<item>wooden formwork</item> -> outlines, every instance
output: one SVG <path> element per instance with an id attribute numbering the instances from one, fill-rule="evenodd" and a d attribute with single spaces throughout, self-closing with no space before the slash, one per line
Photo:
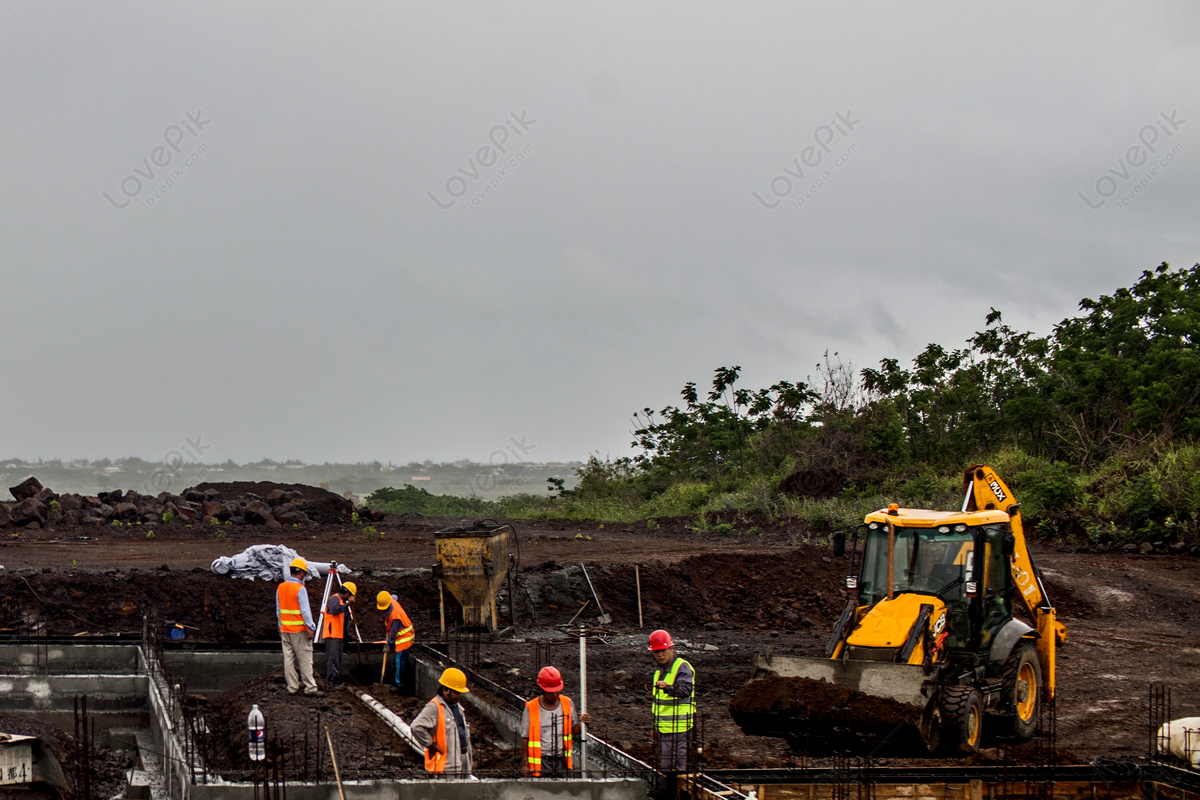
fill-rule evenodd
<path id="1" fill-rule="evenodd" d="M 1051 783 L 1036 783 L 973 780 L 966 782 L 840 784 L 829 782 L 789 783 L 729 783 L 727 787 L 746 797 L 753 791 L 758 800 L 1011 800 L 1146 800 L 1151 797 L 1160 800 L 1200 800 L 1200 793 L 1186 791 L 1166 784 L 1131 781 L 1055 781 Z M 706 800 L 731 800 L 724 792 L 705 792 L 699 793 Z"/>

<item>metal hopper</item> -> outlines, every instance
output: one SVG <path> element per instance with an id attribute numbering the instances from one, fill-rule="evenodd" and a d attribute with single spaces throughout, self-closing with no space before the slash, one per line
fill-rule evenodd
<path id="1" fill-rule="evenodd" d="M 463 623 L 466 628 L 497 630 L 496 593 L 509 572 L 509 545 L 510 527 L 486 520 L 470 525 L 444 529 L 436 533 L 437 563 L 433 574 L 447 588 L 463 607 Z"/>

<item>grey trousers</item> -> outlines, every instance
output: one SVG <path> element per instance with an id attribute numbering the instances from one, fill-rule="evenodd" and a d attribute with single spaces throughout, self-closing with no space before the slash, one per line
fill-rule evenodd
<path id="1" fill-rule="evenodd" d="M 326 666 L 326 679 L 330 684 L 341 685 L 341 672 L 344 649 L 344 638 L 325 638 Z"/>
<path id="2" fill-rule="evenodd" d="M 302 681 L 306 694 L 315 694 L 318 690 L 313 673 L 313 666 L 311 633 L 307 630 L 298 632 L 280 632 L 284 664 L 284 675 L 289 693 L 294 694 L 299 690 Z"/>
<path id="3" fill-rule="evenodd" d="M 658 733 L 659 747 L 659 769 L 665 772 L 681 772 L 686 770 L 687 766 L 688 742 L 690 732 L 683 732 L 679 733 Z"/>

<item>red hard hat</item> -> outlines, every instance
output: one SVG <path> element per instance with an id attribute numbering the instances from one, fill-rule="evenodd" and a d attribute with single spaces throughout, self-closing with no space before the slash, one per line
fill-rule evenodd
<path id="1" fill-rule="evenodd" d="M 564 689 L 564 684 L 560 673 L 558 669 L 552 666 L 547 666 L 540 670 L 537 677 L 537 684 L 543 690 L 549 692 L 560 692 Z"/>
<path id="2" fill-rule="evenodd" d="M 664 630 L 656 630 L 650 634 L 649 641 L 649 650 L 654 651 L 664 650 L 673 647 L 674 643 L 669 633 Z"/>

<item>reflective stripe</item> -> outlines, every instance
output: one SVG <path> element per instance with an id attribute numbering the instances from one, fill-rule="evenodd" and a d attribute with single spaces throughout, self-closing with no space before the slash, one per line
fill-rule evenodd
<path id="1" fill-rule="evenodd" d="M 665 678 L 661 677 L 662 673 L 661 669 L 655 671 L 652 683 L 655 684 L 652 695 L 652 713 L 655 720 L 656 730 L 660 733 L 681 733 L 691 730 L 696 709 L 695 698 L 695 672 L 692 668 L 693 680 L 690 696 L 683 698 L 675 698 L 667 694 L 665 690 L 659 689 L 656 685 L 661 679 L 673 687 L 681 665 L 688 663 L 678 657 L 673 663 Z"/>
<path id="2" fill-rule="evenodd" d="M 411 622 L 403 608 L 394 597 L 385 623 L 390 633 L 391 623 L 398 620 L 401 626 L 396 635 L 394 642 L 394 651 L 399 652 L 410 648 L 414 642 L 415 636 Z"/>
<path id="3" fill-rule="evenodd" d="M 529 713 L 529 728 L 527 732 L 527 760 L 532 776 L 539 776 L 541 772 L 542 757 L 541 730 L 540 714 L 541 710 L 540 697 L 527 702 L 526 706 Z M 573 719 L 571 701 L 565 696 L 560 696 L 560 700 L 563 710 L 563 753 L 567 770 L 572 769 L 573 741 L 572 731 L 573 727 Z"/>
<path id="4" fill-rule="evenodd" d="M 286 581 L 277 587 L 277 601 L 279 606 L 280 632 L 301 632 L 307 630 L 300 604 L 299 594 L 305 590 L 303 584 L 291 581 Z"/>

